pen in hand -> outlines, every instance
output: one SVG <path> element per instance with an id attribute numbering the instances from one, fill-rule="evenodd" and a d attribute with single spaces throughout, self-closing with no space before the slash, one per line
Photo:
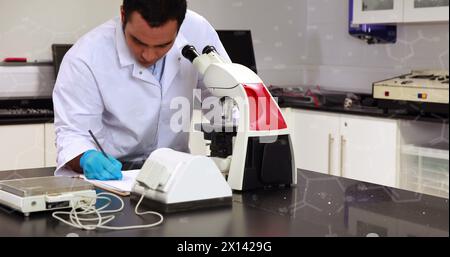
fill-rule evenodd
<path id="1" fill-rule="evenodd" d="M 109 160 L 109 157 L 108 157 L 103 149 L 95 136 L 91 130 L 89 130 L 89 132 L 91 136 L 95 142 L 97 146 L 105 157 Z"/>
<path id="2" fill-rule="evenodd" d="M 90 163 L 88 164 L 85 163 L 83 157 L 80 160 L 80 165 L 83 169 L 86 177 L 90 179 L 105 180 L 121 180 L 123 177 L 121 170 L 122 168 L 122 164 L 112 156 L 108 156 L 91 130 L 89 130 L 89 133 L 100 151 L 101 151 L 101 154 L 98 153 L 94 154 L 92 158 L 88 157 L 86 162 Z M 109 161 L 111 165 L 108 164 L 108 163 L 98 159 L 102 155 Z M 91 153 L 91 151 L 87 151 L 86 153 Z M 93 149 L 92 152 L 96 152 Z"/>

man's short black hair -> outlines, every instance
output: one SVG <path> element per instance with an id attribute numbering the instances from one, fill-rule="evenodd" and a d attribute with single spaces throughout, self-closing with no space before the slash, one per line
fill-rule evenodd
<path id="1" fill-rule="evenodd" d="M 124 27 L 128 22 L 133 12 L 137 11 L 137 12 L 141 14 L 144 19 L 151 27 L 158 27 L 163 25 L 170 20 L 176 20 L 178 23 L 178 29 L 184 21 L 187 9 L 187 0 L 123 0 L 123 8 L 125 15 Z"/>

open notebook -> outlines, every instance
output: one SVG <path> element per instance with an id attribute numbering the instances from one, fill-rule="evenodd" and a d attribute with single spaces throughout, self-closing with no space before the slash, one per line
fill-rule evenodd
<path id="1" fill-rule="evenodd" d="M 141 170 L 130 170 L 128 171 L 122 171 L 123 176 L 122 180 L 109 181 L 91 180 L 87 179 L 83 176 L 80 176 L 84 179 L 99 188 L 124 196 L 130 195 L 131 192 L 137 177 L 140 171 Z"/>

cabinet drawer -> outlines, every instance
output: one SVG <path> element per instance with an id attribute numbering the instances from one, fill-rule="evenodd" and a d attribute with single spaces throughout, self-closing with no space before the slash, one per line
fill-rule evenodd
<path id="1" fill-rule="evenodd" d="M 341 152 L 341 172 L 342 176 L 349 178 L 393 187 L 396 186 L 398 165 L 398 144 L 398 125 L 396 120 L 382 119 L 352 116 L 342 116 L 341 121 Z"/>
<path id="2" fill-rule="evenodd" d="M 13 170 L 17 169 L 40 168 L 44 167 L 45 163 L 44 156 L 44 124 L 39 124 L 37 125 L 24 125 L 0 126 L 0 170 Z"/>

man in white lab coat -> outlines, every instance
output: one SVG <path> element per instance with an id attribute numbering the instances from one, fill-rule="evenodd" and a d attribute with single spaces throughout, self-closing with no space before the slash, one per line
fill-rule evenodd
<path id="1" fill-rule="evenodd" d="M 108 180 L 121 179 L 122 162 L 144 162 L 153 150 L 163 147 L 188 152 L 188 132 L 174 131 L 170 125 L 172 115 L 180 110 L 170 108 L 171 101 L 175 98 L 184 97 L 192 106 L 194 89 L 199 88 L 204 90 L 199 74 L 191 63 L 181 55 L 182 48 L 189 43 L 202 50 L 206 45 L 214 45 L 225 59 L 229 59 L 213 27 L 201 16 L 187 9 L 186 0 L 124 0 L 121 10 L 121 18 L 114 19 L 96 28 L 81 38 L 69 51 L 63 60 L 53 94 L 55 117 L 57 152 L 57 166 L 56 175 L 72 175 L 76 173 L 83 173 L 90 179 Z M 108 157 L 101 153 L 88 131 L 92 130 Z"/>

